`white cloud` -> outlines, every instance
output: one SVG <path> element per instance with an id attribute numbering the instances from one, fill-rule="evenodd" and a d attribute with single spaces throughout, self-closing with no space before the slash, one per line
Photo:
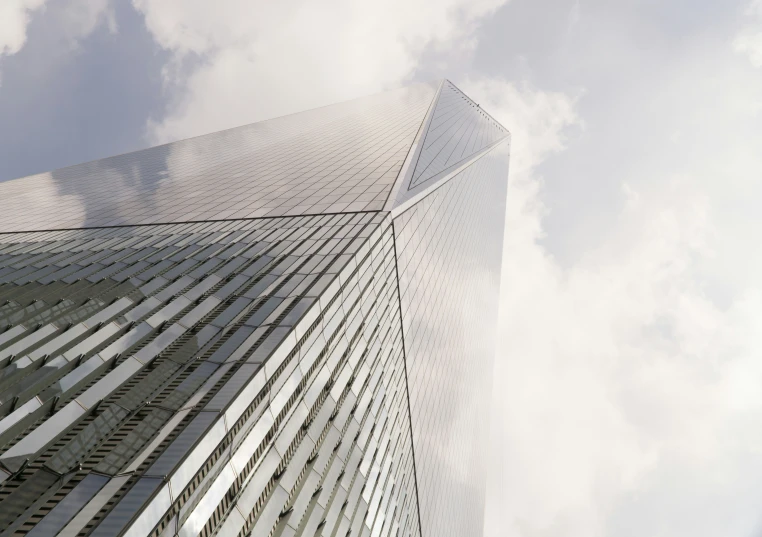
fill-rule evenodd
<path id="1" fill-rule="evenodd" d="M 747 5 L 745 10 L 746 22 L 745 26 L 739 30 L 732 43 L 733 48 L 736 52 L 747 56 L 752 65 L 757 68 L 762 67 L 762 1 L 758 0 L 751 0 Z"/>
<path id="2" fill-rule="evenodd" d="M 43 13 L 56 23 L 46 29 L 60 39 L 57 44 L 59 48 L 56 52 L 68 52 L 77 50 L 81 41 L 90 35 L 100 24 L 105 23 L 113 34 L 117 31 L 114 9 L 111 0 L 59 0 L 50 4 L 45 0 L 1 0 L 0 5 L 0 68 L 3 57 L 13 55 L 21 51 L 27 41 L 27 30 L 33 15 L 37 13 Z M 2 73 L 0 70 L 0 83 Z"/>
<path id="3" fill-rule="evenodd" d="M 102 22 L 107 23 L 112 32 L 116 32 L 116 25 L 113 8 L 109 0 L 60 0 L 52 5 L 52 16 L 63 33 L 69 45 L 75 46 L 78 41 L 88 36 Z M 27 29 L 33 14 L 46 8 L 46 0 L 3 0 L 0 4 L 0 57 L 16 54 L 23 48 L 27 39 Z"/>
<path id="4" fill-rule="evenodd" d="M 268 2 L 229 0 L 219 3 L 210 11 L 207 2 L 134 0 L 134 4 L 145 16 L 147 27 L 160 45 L 173 52 L 175 61 L 166 71 L 168 85 L 173 88 L 170 114 L 151 125 L 151 136 L 157 141 L 177 139 L 285 114 L 351 98 L 401 84 L 413 74 L 422 51 L 428 47 L 459 50 L 473 46 L 473 31 L 480 21 L 506 1 L 500 0 L 426 2 L 421 0 L 392 0 L 388 2 L 358 2 L 351 0 Z"/>
<path id="5" fill-rule="evenodd" d="M 761 433 L 758 425 L 762 420 L 762 340 L 762 296 L 759 278 L 744 268 L 760 266 L 753 248 L 761 218 L 743 199 L 759 189 L 758 128 L 752 125 L 760 83 L 720 53 L 691 58 L 661 81 L 646 80 L 656 106 L 636 109 L 649 129 L 640 132 L 637 121 L 621 124 L 621 143 L 635 148 L 651 135 L 652 155 L 622 163 L 621 173 L 608 179 L 620 183 L 624 206 L 601 240 L 564 267 L 546 250 L 544 219 L 549 211 L 538 166 L 566 147 L 564 134 L 580 123 L 574 98 L 499 81 L 463 84 L 464 90 L 513 131 L 512 168 L 509 185 L 502 297 L 501 341 L 493 402 L 495 411 L 486 528 L 487 537 L 701 536 L 758 534 L 762 521 L 757 506 L 762 494 Z M 726 301 L 718 302 L 708 288 L 712 281 L 731 281 Z M 686 135 L 659 152 L 659 141 L 682 128 Z M 581 192 L 578 216 L 598 208 Z M 714 84 L 700 84 L 708 69 L 726 90 L 718 93 Z M 572 174 L 555 180 L 576 180 Z"/>
<path id="6" fill-rule="evenodd" d="M 111 0 L 67 0 L 61 3 L 57 15 L 60 25 L 70 45 L 77 46 L 79 41 L 87 37 L 101 24 L 106 24 L 110 32 L 116 33 L 117 27 L 114 10 Z"/>
<path id="7" fill-rule="evenodd" d="M 522 177 L 529 173 L 548 157 L 565 148 L 565 129 L 572 125 L 582 128 L 583 124 L 575 109 L 576 102 L 580 95 L 570 96 L 560 92 L 546 92 L 533 87 L 527 82 L 515 83 L 495 78 L 477 78 L 463 81 L 459 86 L 481 106 L 508 128 L 512 136 L 511 161 L 511 173 Z"/>
<path id="8" fill-rule="evenodd" d="M 44 6 L 46 0 L 4 0 L 0 5 L 0 57 L 17 53 L 23 46 L 26 40 L 26 30 L 31 18 L 32 13 Z"/>
<path id="9" fill-rule="evenodd" d="M 735 51 L 746 55 L 754 67 L 762 67 L 762 31 L 755 31 L 750 29 L 742 32 L 734 39 L 733 44 Z"/>

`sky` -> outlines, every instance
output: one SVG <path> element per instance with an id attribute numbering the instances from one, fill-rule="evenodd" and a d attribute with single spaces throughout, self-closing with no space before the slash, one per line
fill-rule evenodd
<path id="1" fill-rule="evenodd" d="M 0 4 L 0 181 L 345 100 L 420 80 L 449 78 L 513 132 L 490 453 L 485 535 L 491 537 L 759 536 L 762 529 L 762 251 L 757 245 L 762 224 L 762 1 L 657 0 L 388 0 L 384 2 L 219 0 L 212 9 L 202 0 L 3 0 Z"/>

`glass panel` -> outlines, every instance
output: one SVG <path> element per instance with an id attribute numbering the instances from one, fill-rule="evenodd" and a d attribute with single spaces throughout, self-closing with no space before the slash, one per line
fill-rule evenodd
<path id="1" fill-rule="evenodd" d="M 94 474 L 89 474 L 34 527 L 27 535 L 30 537 L 48 537 L 57 534 L 71 519 L 103 486 L 108 481 L 107 477 Z"/>
<path id="2" fill-rule="evenodd" d="M 151 411 L 136 427 L 125 436 L 122 439 L 94 469 L 97 472 L 110 475 L 114 475 L 120 472 L 140 450 L 144 446 L 151 440 L 156 433 L 172 415 L 169 411 L 156 408 Z"/>
<path id="3" fill-rule="evenodd" d="M 168 447 L 146 472 L 146 475 L 161 476 L 167 476 L 171 474 L 177 465 L 214 421 L 218 414 L 207 412 L 202 412 L 195 417 L 188 425 Z"/>
<path id="4" fill-rule="evenodd" d="M 138 511 L 145 504 L 147 500 L 159 487 L 164 480 L 157 478 L 140 478 L 137 482 L 98 525 L 90 535 L 93 537 L 111 537 L 117 535 L 123 530 Z"/>
<path id="5" fill-rule="evenodd" d="M 46 462 L 46 466 L 60 474 L 64 474 L 75 468 L 79 463 L 83 462 L 92 450 L 102 441 L 107 438 L 128 415 L 127 410 L 112 404 L 107 406 L 94 420 Z"/>
<path id="6" fill-rule="evenodd" d="M 479 534 L 483 511 L 485 472 L 484 458 L 470 456 L 483 451 L 487 433 L 502 245 L 508 154 L 497 149 L 475 162 L 394 219 L 399 278 L 416 468 L 424 537 Z M 459 477 L 442 469 L 460 467 Z M 441 438 L 451 439 L 443 445 Z"/>
<path id="7" fill-rule="evenodd" d="M 60 434 L 85 414 L 85 410 L 74 401 L 57 411 L 52 419 L 48 419 L 2 455 L 0 459 L 7 468 L 16 471 L 31 457 L 43 449 Z"/>
<path id="8" fill-rule="evenodd" d="M 256 365 L 252 364 L 243 364 L 236 372 L 231 379 L 226 382 L 219 390 L 209 403 L 205 406 L 205 410 L 223 410 L 232 399 L 251 378 L 255 372 L 260 368 Z"/>
<path id="9" fill-rule="evenodd" d="M 42 496 L 47 490 L 57 489 L 60 485 L 58 477 L 47 471 L 40 470 L 26 480 L 10 495 L 5 497 L 0 503 L 0 527 L 6 528 L 13 522 L 28 508 Z"/>

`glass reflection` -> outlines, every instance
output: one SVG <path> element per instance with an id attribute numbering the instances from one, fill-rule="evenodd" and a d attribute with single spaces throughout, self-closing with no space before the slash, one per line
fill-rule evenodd
<path id="1" fill-rule="evenodd" d="M 408 383 L 423 537 L 481 535 L 485 482 L 483 456 L 488 424 L 495 337 L 508 163 L 507 144 L 501 144 L 396 218 L 394 224 L 397 243 L 399 280 L 408 372 Z"/>
<path id="2" fill-rule="evenodd" d="M 16 231 L 243 218 L 249 218 L 382 209 L 404 159 L 435 92 L 434 84 L 417 84 L 405 88 L 305 112 L 62 169 L 51 172 L 0 183 L 0 231 Z"/>

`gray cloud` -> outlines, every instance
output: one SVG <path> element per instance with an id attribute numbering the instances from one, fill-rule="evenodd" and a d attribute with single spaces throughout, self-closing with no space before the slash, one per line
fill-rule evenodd
<path id="1" fill-rule="evenodd" d="M 453 55 L 464 54 L 473 49 L 479 23 L 503 4 L 506 0 L 448 0 L 444 2 L 397 0 L 391 2 L 358 4 L 349 0 L 334 0 L 318 4 L 302 1 L 280 3 L 227 0 L 210 13 L 205 2 L 166 3 L 149 0 L 135 0 L 134 4 L 145 16 L 147 26 L 158 43 L 174 56 L 167 72 L 168 80 L 176 89 L 170 102 L 170 113 L 151 122 L 152 139 L 159 141 L 172 140 L 307 109 L 398 86 L 412 79 L 419 66 L 419 57 L 425 52 Z M 191 54 L 201 58 L 190 71 L 175 68 Z"/>
<path id="2" fill-rule="evenodd" d="M 28 41 L 16 54 L 0 58 L 0 70 L 3 75 L 0 100 L 0 180 L 10 179 L 145 147 L 146 120 L 149 115 L 161 112 L 164 100 L 161 73 L 166 58 L 147 32 L 140 17 L 129 5 L 75 0 L 51 0 L 31 20 L 27 28 Z"/>
<path id="3" fill-rule="evenodd" d="M 567 93 L 583 87 L 568 123 L 545 123 L 541 108 L 522 116 L 547 129 L 546 136 L 566 132 L 567 140 L 520 173 L 512 174 L 508 199 L 501 350 L 494 397 L 493 463 L 498 470 L 491 484 L 487 514 L 489 536 L 685 535 L 757 535 L 761 524 L 756 506 L 761 497 L 757 423 L 762 419 L 762 371 L 757 364 L 760 303 L 759 258 L 752 247 L 760 221 L 755 200 L 759 200 L 759 75 L 733 45 L 737 33 L 748 31 L 730 15 L 718 15 L 711 28 L 706 26 L 707 8 L 670 32 L 655 15 L 670 16 L 663 9 L 642 7 L 641 17 L 633 17 L 632 6 L 605 7 L 582 2 L 575 31 L 585 35 L 558 37 L 555 51 L 521 57 L 535 83 L 552 86 L 564 80 Z M 523 123 L 514 116 L 527 99 L 503 89 L 484 105 L 510 126 Z M 566 77 L 554 57 L 563 57 L 577 73 Z M 510 4 L 500 15 L 523 18 Z M 528 140 L 544 131 L 527 129 L 523 137 Z"/>

